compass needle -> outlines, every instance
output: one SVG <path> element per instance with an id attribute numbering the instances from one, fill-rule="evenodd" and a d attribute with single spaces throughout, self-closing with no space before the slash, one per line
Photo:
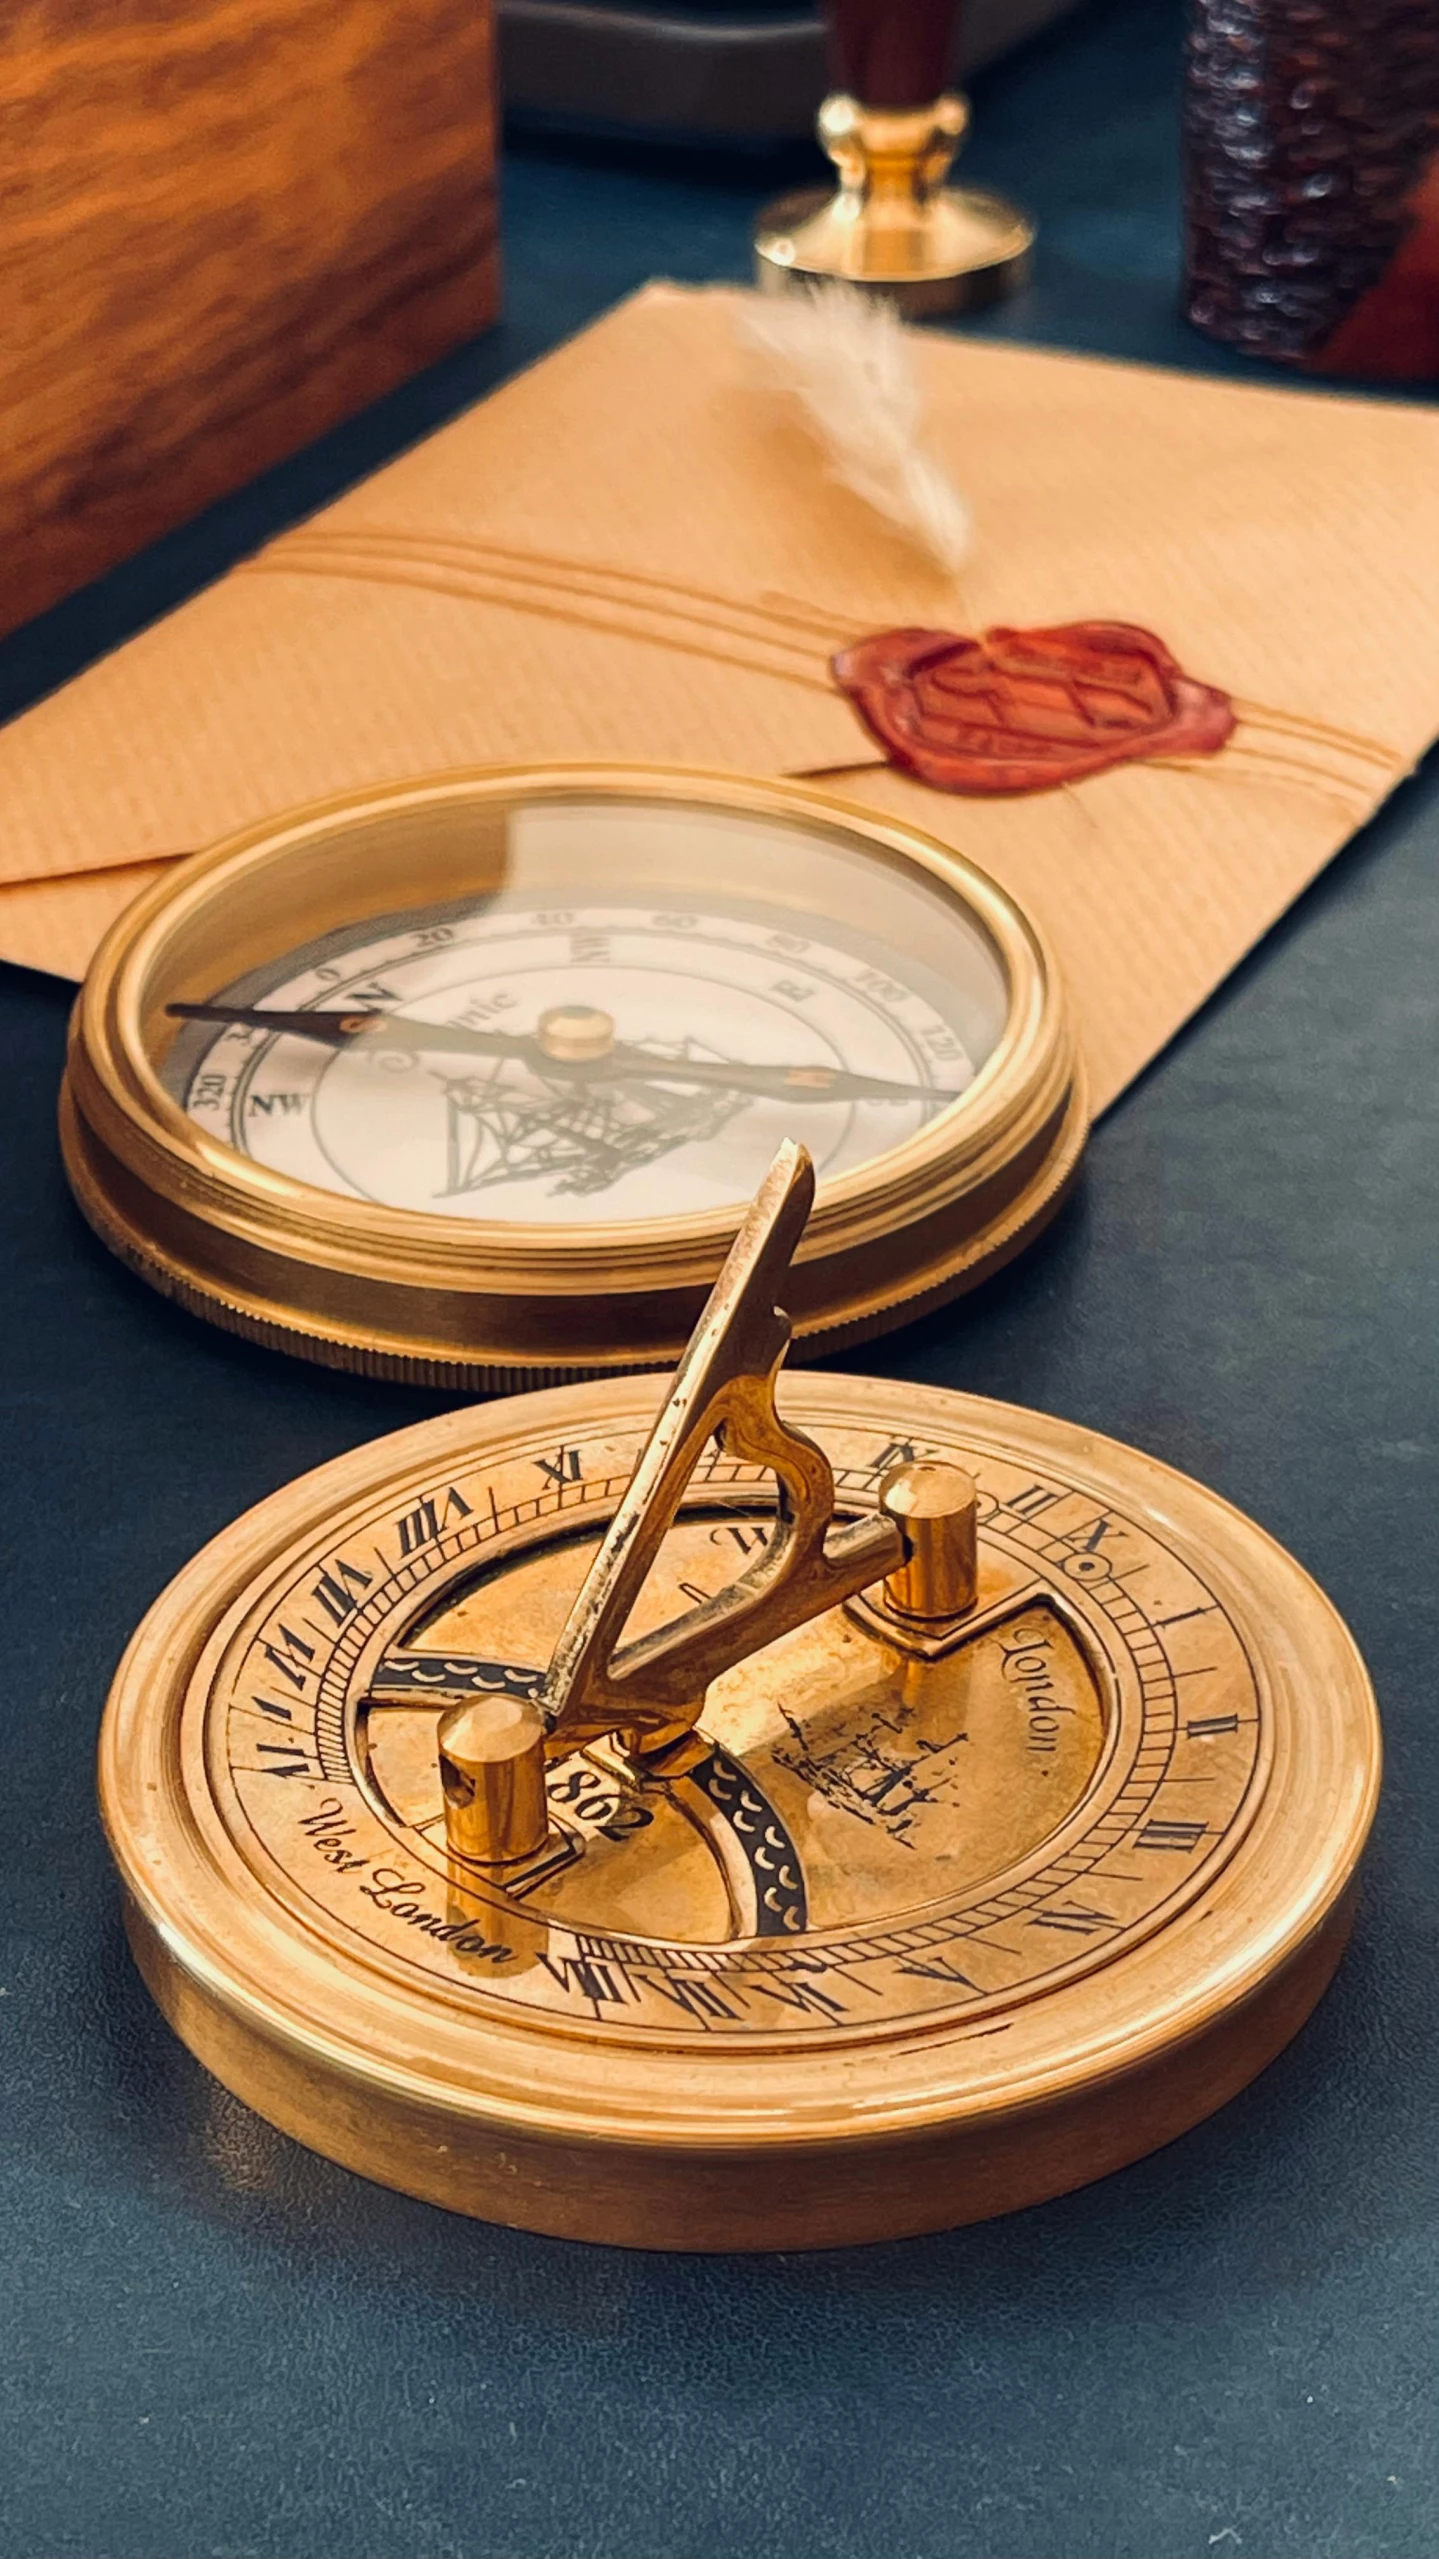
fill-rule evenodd
<path id="1" fill-rule="evenodd" d="M 947 1098 L 940 1086 L 852 1074 L 830 1064 L 787 1064 L 666 1054 L 662 1050 L 613 1041 L 591 1049 L 554 1045 L 546 1036 L 546 1015 L 532 1035 L 484 1033 L 461 1023 L 423 1021 L 378 1009 L 335 1011 L 233 1005 L 218 1001 L 173 1001 L 165 1008 L 171 1017 L 312 1040 L 339 1048 L 357 1048 L 365 1041 L 427 1054 L 473 1054 L 520 1063 L 558 1085 L 601 1085 L 645 1079 L 657 1086 L 669 1084 L 721 1087 L 727 1092 L 801 1101 L 916 1101 L 935 1108 Z"/>
<path id="2" fill-rule="evenodd" d="M 145 1981 L 202 2062 L 285 2131 L 354 2169 L 454 2209 L 559 2234 L 658 2248 L 795 2248 L 915 2233 L 1025 2205 L 1122 2166 L 1225 2102 L 1292 2037 L 1339 1961 L 1378 1782 L 1377 1724 L 1365 1669 L 1330 1603 L 1269 1537 L 1200 1486 L 1077 1425 L 939 1389 L 785 1367 L 818 1193 L 806 1147 L 787 1139 L 758 1186 L 671 1377 L 577 1383 L 441 1414 L 279 1491 L 201 1554 L 152 1608 L 118 1671 L 101 1730 L 101 1804 Z M 551 1041 L 595 1060 L 616 1016 L 571 999 Z"/>

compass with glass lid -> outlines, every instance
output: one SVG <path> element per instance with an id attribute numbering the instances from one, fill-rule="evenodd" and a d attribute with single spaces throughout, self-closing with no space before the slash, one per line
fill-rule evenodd
<path id="1" fill-rule="evenodd" d="M 969 1286 L 1023 1245 L 1061 1201 L 1084 1144 L 1084 1095 L 1062 987 L 1035 926 L 984 873 L 919 833 L 790 786 L 674 771 L 544 768 L 473 773 L 373 790 L 257 827 L 178 868 L 122 918 L 96 957 L 77 1012 L 61 1112 L 67 1167 L 85 1214 L 134 1269 L 200 1313 L 313 1359 L 436 1382 L 510 1384 L 673 1361 L 778 1142 L 795 1136 L 814 1158 L 820 1190 L 793 1286 L 797 1329 L 820 1350 L 862 1339 Z"/>

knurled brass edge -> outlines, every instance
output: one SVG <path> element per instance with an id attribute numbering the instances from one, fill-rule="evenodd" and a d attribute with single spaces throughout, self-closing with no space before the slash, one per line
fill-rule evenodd
<path id="1" fill-rule="evenodd" d="M 93 1233 L 133 1274 L 187 1312 L 241 1338 L 333 1370 L 443 1391 L 507 1394 L 672 1368 L 682 1346 L 678 1341 L 659 1343 L 652 1352 L 595 1363 L 582 1360 L 520 1363 L 385 1350 L 344 1340 L 296 1320 L 258 1314 L 242 1300 L 202 1281 L 151 1251 L 113 1212 L 76 1139 L 80 1118 L 67 1085 L 61 1096 L 61 1148 L 74 1197 Z M 968 1241 L 960 1254 L 939 1276 L 888 1291 L 855 1314 L 797 1321 L 794 1335 L 815 1359 L 833 1357 L 937 1310 L 981 1284 L 1022 1250 L 1062 1206 L 1078 1175 L 1089 1126 L 1083 1078 L 1077 1071 L 1055 1144 L 1039 1172 L 1000 1216 Z"/>

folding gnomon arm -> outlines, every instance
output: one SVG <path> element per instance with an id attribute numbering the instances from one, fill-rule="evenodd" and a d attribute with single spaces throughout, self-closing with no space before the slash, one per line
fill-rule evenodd
<path id="1" fill-rule="evenodd" d="M 793 1329 L 777 1298 L 812 1207 L 816 1177 L 803 1146 L 782 1146 L 750 1207 L 557 1644 L 537 1700 L 501 1695 L 468 1700 L 441 1720 L 439 1744 L 450 1843 L 462 1856 L 499 1864 L 532 1855 L 545 1837 L 544 1762 L 611 1733 L 656 1767 L 697 1720 L 707 1688 L 721 1673 L 770 1642 L 884 1578 L 898 1615 L 956 1616 L 974 1602 L 974 1495 L 969 1480 L 953 1468 L 900 1469 L 883 1484 L 877 1513 L 837 1525 L 833 1471 L 818 1444 L 780 1418 L 774 1392 Z M 773 1470 L 779 1487 L 776 1525 L 761 1556 L 726 1589 L 643 1639 L 621 1642 L 631 1612 L 711 1437 L 732 1457 Z"/>

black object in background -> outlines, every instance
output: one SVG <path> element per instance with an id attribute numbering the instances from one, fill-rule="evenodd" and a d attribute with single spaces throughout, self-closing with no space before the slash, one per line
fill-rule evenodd
<path id="1" fill-rule="evenodd" d="M 506 112 L 514 122 L 589 133 L 622 133 L 717 143 L 775 144 L 809 139 L 829 81 L 822 11 L 799 0 L 606 0 L 499 0 L 501 86 Z M 967 77 L 1077 6 L 1081 0 L 963 0 L 955 77 Z"/>

